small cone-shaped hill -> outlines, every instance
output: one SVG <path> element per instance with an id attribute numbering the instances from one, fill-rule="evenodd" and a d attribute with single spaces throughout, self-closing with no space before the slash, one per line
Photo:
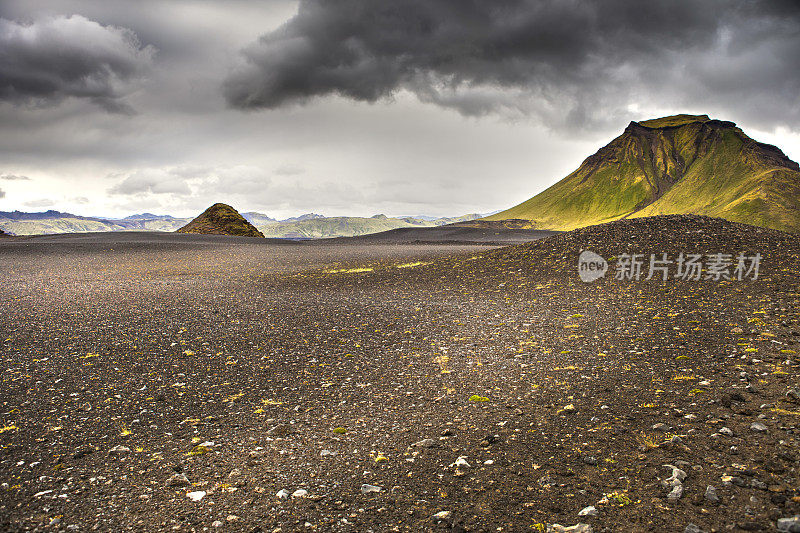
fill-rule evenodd
<path id="1" fill-rule="evenodd" d="M 180 233 L 209 234 L 252 237 L 263 237 L 265 236 L 232 207 L 226 204 L 216 203 L 207 209 L 195 219 L 176 231 Z"/>

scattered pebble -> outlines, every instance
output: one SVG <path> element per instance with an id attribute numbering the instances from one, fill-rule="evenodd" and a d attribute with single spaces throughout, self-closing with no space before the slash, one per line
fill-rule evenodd
<path id="1" fill-rule="evenodd" d="M 553 524 L 547 527 L 547 533 L 594 533 L 591 525 L 583 523 L 579 523 L 572 526 L 565 526 L 558 524 Z"/>
<path id="2" fill-rule="evenodd" d="M 463 468 L 470 468 L 471 465 L 467 462 L 466 457 L 467 456 L 460 456 L 453 464 L 453 466 Z"/>
<path id="3" fill-rule="evenodd" d="M 782 518 L 777 520 L 777 531 L 784 533 L 800 533 L 800 516 L 795 516 L 791 518 Z"/>
<path id="4" fill-rule="evenodd" d="M 193 501 L 198 502 L 202 500 L 206 495 L 206 491 L 195 491 L 187 493 L 187 497 Z"/>
<path id="5" fill-rule="evenodd" d="M 167 485 L 173 487 L 187 486 L 190 485 L 190 482 L 186 475 L 182 473 L 177 473 L 170 477 L 167 481 Z"/>
<path id="6" fill-rule="evenodd" d="M 378 493 L 382 491 L 382 487 L 368 484 L 367 485 L 366 483 L 361 485 L 361 490 L 362 494 L 374 493 Z"/>
<path id="7" fill-rule="evenodd" d="M 588 506 L 579 511 L 578 515 L 581 516 L 596 516 L 598 513 L 597 509 L 593 506 Z"/>
<path id="8" fill-rule="evenodd" d="M 129 447 L 121 445 L 117 445 L 110 449 L 108 453 L 111 455 L 126 453 L 131 451 Z"/>

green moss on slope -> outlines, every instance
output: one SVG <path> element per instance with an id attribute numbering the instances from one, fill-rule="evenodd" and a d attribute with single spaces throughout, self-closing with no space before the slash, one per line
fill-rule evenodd
<path id="1" fill-rule="evenodd" d="M 638 122 L 640 125 L 651 128 L 657 128 L 674 127 L 696 122 L 707 122 L 711 119 L 706 115 L 696 115 L 680 114 L 656 119 L 652 119 Z"/>
<path id="2" fill-rule="evenodd" d="M 671 117 L 631 123 L 623 134 L 585 160 L 577 170 L 538 195 L 512 208 L 487 218 L 489 220 L 526 219 L 539 229 L 568 230 L 627 217 L 690 213 L 721 217 L 729 220 L 800 233 L 800 175 L 797 164 L 790 160 L 777 148 L 754 141 L 732 123 L 710 119 L 706 116 L 677 115 Z"/>

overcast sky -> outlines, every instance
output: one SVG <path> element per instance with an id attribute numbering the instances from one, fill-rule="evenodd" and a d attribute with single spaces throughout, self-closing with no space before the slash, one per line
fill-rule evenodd
<path id="1" fill-rule="evenodd" d="M 582 160 L 621 132 L 630 121 L 686 112 L 734 121 L 755 139 L 780 146 L 793 160 L 800 160 L 800 3 L 793 1 L 719 0 L 620 1 L 534 0 L 224 0 L 2 0 L 0 7 L 0 210 L 56 210 L 117 217 L 144 211 L 189 216 L 218 201 L 280 217 L 312 211 L 326 215 L 454 215 L 503 209 L 531 197 L 575 169 Z"/>

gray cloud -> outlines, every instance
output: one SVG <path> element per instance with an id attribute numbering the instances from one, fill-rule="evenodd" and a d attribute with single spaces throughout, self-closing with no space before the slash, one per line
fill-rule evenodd
<path id="1" fill-rule="evenodd" d="M 38 105 L 51 105 L 69 97 L 89 100 L 108 111 L 118 113 L 131 113 L 132 109 L 123 99 L 126 92 L 126 84 L 142 76 L 151 64 L 155 51 L 152 46 L 142 46 L 134 32 L 127 28 L 102 25 L 79 15 L 41 18 L 29 24 L 0 18 L 0 101 Z"/>
<path id="2" fill-rule="evenodd" d="M 0 191 L 0 199 L 4 198 L 6 195 L 5 190 L 4 192 L 1 188 Z"/>
<path id="3" fill-rule="evenodd" d="M 657 0 L 632 4 L 626 0 L 560 2 L 556 0 L 408 0 L 400 3 L 393 0 L 301 0 L 296 16 L 242 51 L 244 62 L 226 80 L 222 89 L 230 106 L 242 109 L 275 108 L 333 94 L 366 103 L 390 98 L 402 90 L 413 92 L 420 100 L 471 115 L 494 113 L 537 117 L 552 126 L 603 125 L 630 112 L 630 106 L 697 107 L 708 109 L 736 109 L 735 117 L 770 127 L 784 125 L 794 129 L 800 116 L 800 8 L 796 2 L 756 0 Z"/>
<path id="4" fill-rule="evenodd" d="M 129 174 L 121 181 L 108 190 L 109 194 L 120 195 L 165 194 L 170 194 L 186 196 L 192 192 L 187 182 L 187 177 L 183 169 L 142 169 Z"/>
<path id="5" fill-rule="evenodd" d="M 274 172 L 276 175 L 283 176 L 293 176 L 300 175 L 305 173 L 305 169 L 300 166 L 288 164 L 284 164 L 276 168 Z"/>
<path id="6" fill-rule="evenodd" d="M 49 199 L 38 199 L 30 201 L 24 203 L 25 206 L 33 208 L 37 208 L 52 207 L 56 203 Z"/>
<path id="7" fill-rule="evenodd" d="M 0 174 L 0 180 L 13 181 L 30 181 L 30 178 L 26 176 L 22 175 L 8 174 Z"/>
<path id="8" fill-rule="evenodd" d="M 112 175 L 112 179 L 124 178 L 109 190 L 110 194 L 127 197 L 122 202 L 131 205 L 145 205 L 138 202 L 146 198 L 155 205 L 168 206 L 178 204 L 195 209 L 204 209 L 209 203 L 220 201 L 236 206 L 270 211 L 291 209 L 292 211 L 331 210 L 367 200 L 363 190 L 351 184 L 309 177 L 300 181 L 293 175 L 271 178 L 259 167 L 247 165 L 222 166 L 218 167 L 186 165 L 180 166 L 140 169 L 127 175 Z"/>

